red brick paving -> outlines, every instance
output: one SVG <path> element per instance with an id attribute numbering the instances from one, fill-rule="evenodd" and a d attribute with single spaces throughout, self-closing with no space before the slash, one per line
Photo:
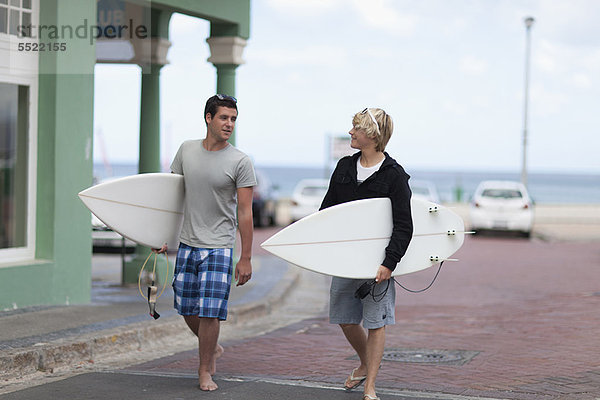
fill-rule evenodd
<path id="1" fill-rule="evenodd" d="M 559 399 L 595 399 L 600 397 L 600 243 L 555 243 L 507 238 L 475 237 L 468 239 L 456 256 L 461 260 L 457 263 L 446 263 L 437 281 L 430 290 L 421 294 L 409 294 L 398 288 L 396 314 L 397 324 L 387 330 L 386 348 L 416 348 L 479 351 L 478 355 L 464 365 L 425 365 L 384 361 L 378 377 L 378 387 L 481 396 L 522 399 L 554 398 Z M 226 344 L 226 351 L 218 365 L 219 374 L 295 379 L 341 384 L 357 362 L 349 359 L 353 354 L 337 326 L 331 326 L 324 317 L 304 321 L 259 337 Z M 196 351 L 183 353 L 174 358 L 146 367 L 150 369 L 180 370 L 193 373 L 197 367 Z M 405 286 L 419 288 L 426 286 L 435 273 L 434 268 L 400 279 Z"/>

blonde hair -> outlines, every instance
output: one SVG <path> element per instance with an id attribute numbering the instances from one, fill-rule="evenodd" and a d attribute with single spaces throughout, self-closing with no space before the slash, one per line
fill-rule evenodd
<path id="1" fill-rule="evenodd" d="M 355 128 L 364 130 L 367 137 L 375 139 L 376 143 L 376 151 L 384 151 L 393 133 L 393 119 L 384 110 L 377 108 L 368 108 L 354 115 L 352 123 Z M 374 117 L 377 122 L 377 128 L 369 113 Z"/>

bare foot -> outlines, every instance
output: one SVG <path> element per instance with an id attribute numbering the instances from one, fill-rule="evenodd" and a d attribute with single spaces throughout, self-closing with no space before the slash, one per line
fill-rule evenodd
<path id="1" fill-rule="evenodd" d="M 215 352 L 215 358 L 217 359 L 221 357 L 224 352 L 224 348 L 219 344 L 218 343 Z"/>
<path id="2" fill-rule="evenodd" d="M 209 374 L 201 374 L 199 377 L 199 385 L 201 390 L 206 391 L 214 391 L 218 389 L 218 388 L 217 384 L 213 381 L 211 375 Z"/>
<path id="3" fill-rule="evenodd" d="M 215 374 L 216 372 L 216 360 L 221 357 L 224 352 L 224 348 L 219 344 L 217 344 L 214 355 L 212 365 L 210 372 L 210 374 L 211 376 Z"/>

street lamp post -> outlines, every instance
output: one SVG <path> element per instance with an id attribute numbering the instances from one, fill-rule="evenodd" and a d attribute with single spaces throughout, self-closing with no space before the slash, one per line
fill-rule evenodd
<path id="1" fill-rule="evenodd" d="M 523 127 L 523 140 L 521 182 L 527 187 L 527 150 L 528 106 L 529 67 L 530 61 L 530 44 L 531 40 L 530 35 L 531 28 L 535 20 L 533 17 L 526 17 L 524 21 L 526 28 L 526 43 L 525 66 L 524 102 Z"/>

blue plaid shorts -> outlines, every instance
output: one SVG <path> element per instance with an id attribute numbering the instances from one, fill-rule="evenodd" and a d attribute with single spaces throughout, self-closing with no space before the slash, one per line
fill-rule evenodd
<path id="1" fill-rule="evenodd" d="M 227 307 L 230 290 L 233 260 L 231 248 L 221 248 L 211 249 L 191 247 L 181 242 L 178 251 L 173 281 L 174 297 L 174 306 L 180 315 L 195 315 L 200 317 L 215 318 L 226 321 L 227 313 Z"/>

